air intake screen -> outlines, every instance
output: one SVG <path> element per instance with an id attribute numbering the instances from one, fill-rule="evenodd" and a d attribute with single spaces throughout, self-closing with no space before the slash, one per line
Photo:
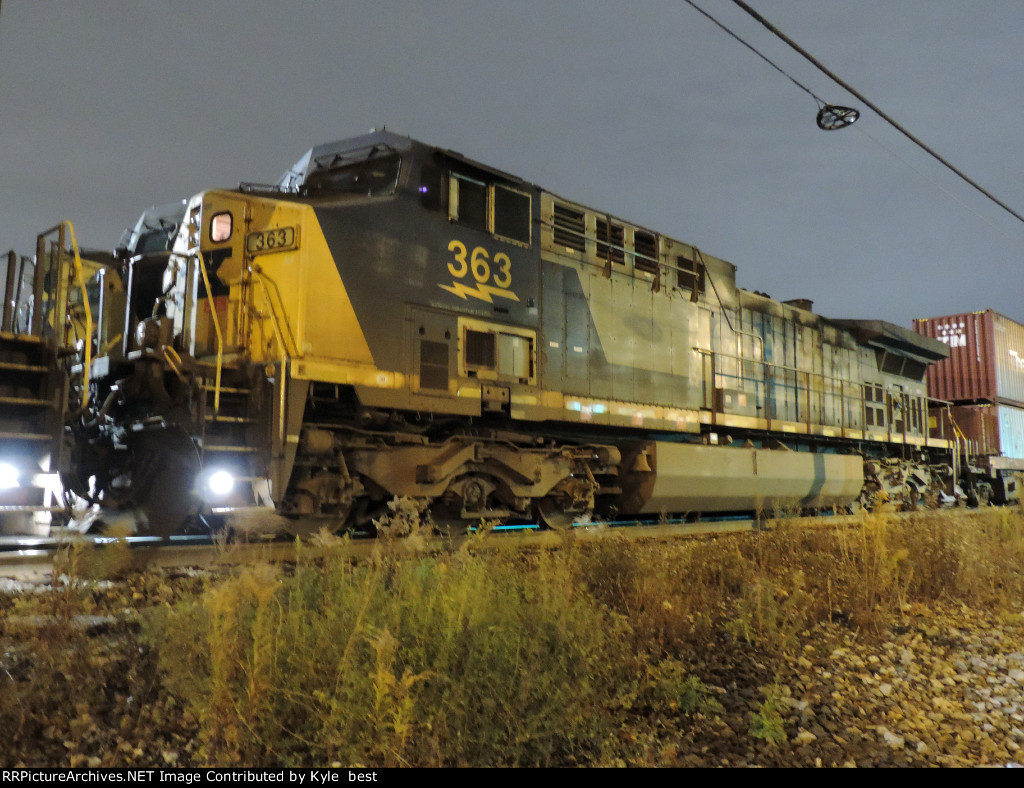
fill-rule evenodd
<path id="1" fill-rule="evenodd" d="M 596 225 L 598 243 L 596 249 L 597 257 L 601 260 L 610 260 L 615 263 L 624 264 L 625 260 L 623 247 L 624 241 L 624 230 L 621 225 L 611 224 L 598 218 Z"/>
<path id="2" fill-rule="evenodd" d="M 658 256 L 656 235 L 636 229 L 634 236 L 635 261 L 633 266 L 639 270 L 654 273 L 658 272 Z"/>
<path id="3" fill-rule="evenodd" d="M 554 223 L 553 240 L 556 245 L 582 252 L 585 252 L 585 221 L 583 212 L 576 211 L 558 204 L 554 204 Z"/>
<path id="4" fill-rule="evenodd" d="M 482 367 L 493 369 L 495 365 L 495 334 L 468 330 L 465 337 L 465 362 L 467 366 Z"/>

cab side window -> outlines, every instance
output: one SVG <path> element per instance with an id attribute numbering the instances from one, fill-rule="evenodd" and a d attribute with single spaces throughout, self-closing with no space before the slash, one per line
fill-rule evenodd
<path id="1" fill-rule="evenodd" d="M 450 221 L 480 231 L 489 233 L 499 239 L 523 246 L 529 246 L 531 242 L 532 215 L 530 194 L 505 184 L 485 181 L 480 178 L 452 171 L 449 175 L 448 210 Z"/>
<path id="2" fill-rule="evenodd" d="M 486 184 L 453 173 L 450 182 L 450 217 L 453 221 L 476 230 L 487 231 L 488 203 L 488 189 Z"/>
<path id="3" fill-rule="evenodd" d="M 530 195 L 501 185 L 493 185 L 494 205 L 493 232 L 496 236 L 526 245 L 530 244 L 531 214 L 531 202 Z"/>

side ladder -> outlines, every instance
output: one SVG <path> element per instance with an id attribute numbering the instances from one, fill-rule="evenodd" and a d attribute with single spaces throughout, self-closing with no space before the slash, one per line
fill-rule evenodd
<path id="1" fill-rule="evenodd" d="M 44 237 L 40 236 L 35 260 L 9 252 L 6 256 L 6 271 L 0 340 L 0 535 L 47 535 L 54 514 L 63 511 L 57 470 L 61 460 L 63 427 L 68 395 L 68 378 L 60 360 L 58 337 L 45 313 L 56 305 L 56 292 L 43 290 L 46 285 L 69 284 L 71 269 L 67 255 L 46 248 Z"/>
<path id="2" fill-rule="evenodd" d="M 238 380 L 231 369 L 225 369 L 224 379 L 219 386 L 213 376 L 205 377 L 199 382 L 200 400 L 197 420 L 200 426 L 200 455 L 203 471 L 204 495 L 214 513 L 260 506 L 260 485 L 267 476 L 262 467 L 265 461 L 259 449 L 258 431 L 259 427 L 254 404 L 254 393 L 245 380 Z"/>

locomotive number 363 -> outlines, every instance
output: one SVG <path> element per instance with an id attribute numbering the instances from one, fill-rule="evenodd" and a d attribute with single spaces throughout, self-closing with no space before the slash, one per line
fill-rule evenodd
<path id="1" fill-rule="evenodd" d="M 486 249 L 479 246 L 473 248 L 472 252 L 468 252 L 467 247 L 461 242 L 453 239 L 448 245 L 448 250 L 453 253 L 453 261 L 448 262 L 447 267 L 452 276 L 458 279 L 466 277 L 471 272 L 474 279 L 481 284 L 485 284 L 489 280 L 499 288 L 508 289 L 511 285 L 512 280 L 511 271 L 511 261 L 507 254 L 500 252 L 490 258 Z"/>

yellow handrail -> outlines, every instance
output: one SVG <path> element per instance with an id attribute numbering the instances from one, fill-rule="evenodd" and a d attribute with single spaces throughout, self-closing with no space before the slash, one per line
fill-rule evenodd
<path id="1" fill-rule="evenodd" d="M 199 264 L 208 299 L 210 303 L 211 316 L 217 339 L 217 354 L 215 384 L 214 412 L 219 414 L 219 407 L 221 387 L 223 356 L 223 335 L 220 327 L 209 278 L 201 251 L 197 249 L 195 251 Z"/>
<path id="2" fill-rule="evenodd" d="M 183 383 L 188 383 L 182 371 L 182 360 L 179 354 L 171 346 L 165 345 L 161 348 L 166 363 L 176 375 Z"/>
<path id="3" fill-rule="evenodd" d="M 285 377 L 288 364 L 291 354 L 282 333 L 277 314 L 269 288 L 264 278 L 258 270 L 252 269 L 251 273 L 253 277 L 263 288 L 265 296 L 270 312 L 272 326 L 281 351 L 281 356 L 279 414 L 279 423 L 278 427 L 280 440 L 284 441 L 286 437 L 286 423 L 287 419 L 286 404 L 287 383 Z M 294 337 L 291 333 L 291 327 L 286 323 L 290 336 L 294 345 Z"/>
<path id="4" fill-rule="evenodd" d="M 947 407 L 947 411 L 949 415 L 949 419 L 952 427 L 956 436 L 960 439 L 966 443 L 968 439 L 952 416 L 951 409 L 948 405 Z"/>
<path id="5" fill-rule="evenodd" d="M 964 448 L 965 461 L 967 458 L 968 442 L 966 437 L 954 419 L 952 413 L 951 404 L 947 402 L 946 407 L 947 416 L 954 432 L 954 445 L 951 451 L 951 462 L 953 475 L 952 480 L 954 491 L 960 476 L 961 440 Z"/>
<path id="6" fill-rule="evenodd" d="M 291 351 L 284 339 L 279 320 L 267 280 L 260 271 L 253 269 L 251 272 L 253 277 L 263 288 L 269 308 L 273 327 L 280 346 L 285 357 L 289 358 L 293 355 L 298 355 L 298 349 L 290 326 L 287 322 L 287 317 L 285 317 L 285 325 L 288 330 L 288 334 L 294 348 L 294 352 Z M 276 286 L 271 279 L 270 282 L 276 288 Z"/>
<path id="7" fill-rule="evenodd" d="M 270 296 L 265 284 L 259 278 L 255 279 L 263 286 L 270 312 L 272 327 L 279 346 L 284 357 L 288 356 L 288 350 L 283 338 L 277 318 L 275 309 L 271 301 Z"/>
<path id="8" fill-rule="evenodd" d="M 69 229 L 71 247 L 74 257 L 74 267 L 72 273 L 82 294 L 82 302 L 85 315 L 85 328 L 82 401 L 81 405 L 83 410 L 87 406 L 88 400 L 91 366 L 92 318 L 90 305 L 82 274 L 82 264 L 73 226 L 70 221 L 64 221 L 61 223 Z M 63 254 L 63 250 L 58 249 L 58 255 Z"/>

